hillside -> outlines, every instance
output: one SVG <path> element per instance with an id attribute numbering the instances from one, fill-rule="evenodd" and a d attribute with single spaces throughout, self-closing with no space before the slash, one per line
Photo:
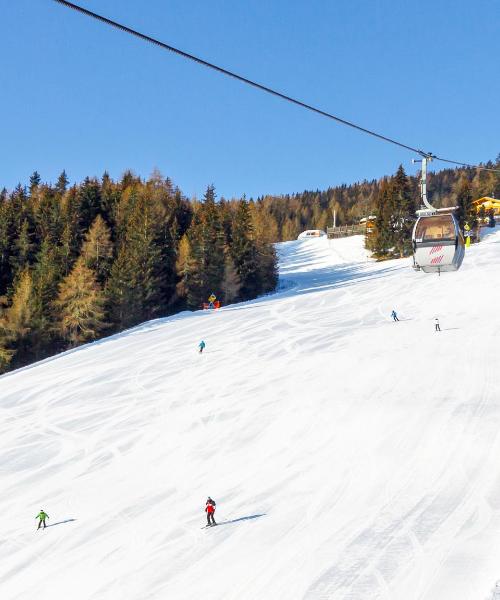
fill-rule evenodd
<path id="1" fill-rule="evenodd" d="M 279 244 L 281 292 L 252 301 L 233 305 L 213 313 L 200 311 L 158 320 L 0 377 L 0 508 L 4 523 L 0 544 L 1 600 L 101 599 L 106 600 L 268 600 L 487 599 L 500 573 L 500 383 L 496 367 L 500 324 L 495 312 L 500 303 L 500 233 L 498 229 L 468 251 L 461 270 L 440 277 L 412 272 L 409 259 L 376 263 L 366 260 L 360 237 L 338 240 L 332 249 L 324 239 Z M 216 498 L 218 528 L 203 530 L 206 495 Z M 37 532 L 34 517 L 42 507 L 49 513 L 51 528 Z M 442 333 L 434 333 L 433 317 L 440 317 Z M 208 344 L 203 356 L 196 352 L 201 338 Z M 393 307 L 399 312 L 400 324 L 389 320 Z"/>

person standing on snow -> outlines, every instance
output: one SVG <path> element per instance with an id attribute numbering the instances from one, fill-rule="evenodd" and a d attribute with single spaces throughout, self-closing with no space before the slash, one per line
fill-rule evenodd
<path id="1" fill-rule="evenodd" d="M 48 514 L 45 513 L 42 508 L 39 514 L 34 518 L 39 519 L 39 523 L 37 529 L 37 530 L 40 529 L 40 528 L 43 523 L 43 528 L 46 528 L 46 524 L 45 522 L 47 518 L 49 518 Z"/>
<path id="2" fill-rule="evenodd" d="M 205 511 L 207 514 L 207 527 L 210 526 L 217 525 L 214 518 L 214 514 L 216 505 L 215 501 L 209 497 L 207 498 Z"/>
<path id="3" fill-rule="evenodd" d="M 202 340 L 199 345 L 199 353 L 201 354 L 203 351 L 206 345 L 204 341 Z"/>
<path id="4" fill-rule="evenodd" d="M 395 310 L 393 310 L 391 314 L 392 317 L 395 322 L 399 320 L 397 316 L 397 314 Z"/>
<path id="5" fill-rule="evenodd" d="M 439 331 L 439 332 L 441 331 L 440 326 L 439 320 L 437 316 L 434 320 L 435 326 L 435 332 Z"/>

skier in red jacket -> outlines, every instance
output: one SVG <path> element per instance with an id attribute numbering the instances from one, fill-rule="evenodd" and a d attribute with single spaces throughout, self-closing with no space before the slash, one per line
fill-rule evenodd
<path id="1" fill-rule="evenodd" d="M 208 497 L 206 504 L 205 512 L 207 513 L 207 527 L 210 526 L 217 525 L 214 518 L 214 514 L 216 505 L 215 501 Z"/>

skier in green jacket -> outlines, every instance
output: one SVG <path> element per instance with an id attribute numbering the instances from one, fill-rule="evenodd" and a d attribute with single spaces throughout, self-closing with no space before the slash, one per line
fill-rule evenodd
<path id="1" fill-rule="evenodd" d="M 43 508 L 38 515 L 35 518 L 39 519 L 39 522 L 37 530 L 40 529 L 40 528 L 43 523 L 43 528 L 47 527 L 45 522 L 48 517 L 49 519 L 48 513 L 47 515 L 43 510 Z"/>

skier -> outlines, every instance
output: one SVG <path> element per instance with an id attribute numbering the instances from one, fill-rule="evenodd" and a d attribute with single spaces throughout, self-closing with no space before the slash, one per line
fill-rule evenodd
<path id="1" fill-rule="evenodd" d="M 204 341 L 202 340 L 199 345 L 199 353 L 201 354 L 203 351 L 206 345 Z"/>
<path id="2" fill-rule="evenodd" d="M 439 320 L 437 316 L 434 320 L 435 324 L 435 332 L 441 331 L 440 326 Z"/>
<path id="3" fill-rule="evenodd" d="M 209 497 L 207 498 L 205 511 L 207 514 L 207 527 L 217 525 L 214 518 L 214 514 L 216 505 L 215 501 Z"/>
<path id="4" fill-rule="evenodd" d="M 392 317 L 395 322 L 398 321 L 399 321 L 397 314 L 395 310 L 393 310 L 391 314 Z"/>
<path id="5" fill-rule="evenodd" d="M 45 522 L 48 517 L 49 519 L 49 516 L 45 513 L 43 509 L 42 509 L 39 514 L 34 518 L 39 518 L 39 523 L 37 529 L 37 530 L 40 529 L 40 528 L 43 523 L 43 528 L 46 528 L 46 524 Z"/>

